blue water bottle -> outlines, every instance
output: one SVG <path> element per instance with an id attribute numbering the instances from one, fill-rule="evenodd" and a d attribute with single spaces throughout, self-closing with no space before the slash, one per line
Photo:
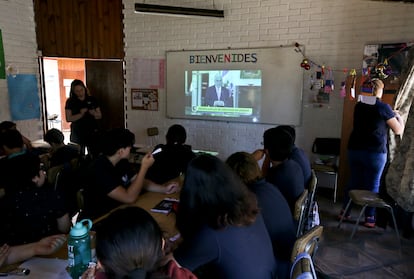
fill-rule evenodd
<path id="1" fill-rule="evenodd" d="M 91 251 L 89 231 L 92 226 L 92 221 L 88 219 L 84 219 L 73 226 L 70 231 L 68 241 L 68 257 L 70 274 L 72 278 L 78 279 L 83 273 L 87 269 L 88 265 L 91 260 Z M 87 225 L 84 224 L 87 223 Z"/>

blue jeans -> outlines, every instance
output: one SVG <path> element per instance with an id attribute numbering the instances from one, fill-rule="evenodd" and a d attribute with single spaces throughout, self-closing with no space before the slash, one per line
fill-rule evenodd
<path id="1" fill-rule="evenodd" d="M 387 159 L 387 153 L 381 153 L 373 152 L 362 150 L 348 150 L 348 160 L 350 167 L 351 176 L 346 188 L 343 207 L 344 209 L 349 201 L 349 191 L 354 189 L 367 190 L 377 193 L 379 192 L 380 182 L 381 178 Z M 375 208 L 367 207 L 365 211 L 365 216 L 375 216 Z M 346 213 L 349 214 L 350 210 Z"/>

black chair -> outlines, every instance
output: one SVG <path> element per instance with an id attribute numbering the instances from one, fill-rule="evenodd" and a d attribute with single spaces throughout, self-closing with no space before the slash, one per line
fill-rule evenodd
<path id="1" fill-rule="evenodd" d="M 338 172 L 338 168 L 340 149 L 340 138 L 315 138 L 312 148 L 312 153 L 314 153 L 316 157 L 311 166 L 317 175 L 322 173 L 323 174 L 334 175 L 334 202 L 336 202 L 337 192 Z M 322 186 L 321 184 L 318 184 L 318 188 Z"/>

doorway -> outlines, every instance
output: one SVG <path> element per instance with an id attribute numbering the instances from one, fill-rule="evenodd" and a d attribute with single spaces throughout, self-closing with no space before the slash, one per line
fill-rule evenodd
<path id="1" fill-rule="evenodd" d="M 62 131 L 65 136 L 65 143 L 69 143 L 70 133 L 70 123 L 67 122 L 65 116 L 65 104 L 70 92 L 70 88 L 71 82 L 75 79 L 83 80 L 88 89 L 90 94 L 97 98 L 102 112 L 102 119 L 100 122 L 101 129 L 106 130 L 116 127 L 125 127 L 124 92 L 123 61 L 119 60 L 96 60 L 48 57 L 41 57 L 43 90 L 42 94 L 43 106 L 43 120 L 45 130 L 55 128 Z"/>

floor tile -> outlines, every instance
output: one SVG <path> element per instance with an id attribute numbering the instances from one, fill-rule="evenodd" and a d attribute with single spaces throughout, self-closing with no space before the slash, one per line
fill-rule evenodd
<path id="1" fill-rule="evenodd" d="M 321 225 L 324 226 L 323 236 L 319 244 L 319 248 L 314 257 L 315 266 L 321 275 L 320 278 L 351 278 L 355 279 L 370 278 L 414 278 L 414 238 L 408 239 L 401 237 L 398 239 L 393 228 L 389 227 L 386 229 L 376 227 L 371 229 L 359 225 L 352 241 L 350 238 L 354 223 L 345 222 L 338 228 L 337 216 L 341 208 L 341 202 L 333 203 L 330 195 L 317 195 L 320 214 Z M 360 208 L 357 207 L 352 210 L 352 215 L 356 217 Z M 398 240 L 402 244 L 400 249 Z"/>

